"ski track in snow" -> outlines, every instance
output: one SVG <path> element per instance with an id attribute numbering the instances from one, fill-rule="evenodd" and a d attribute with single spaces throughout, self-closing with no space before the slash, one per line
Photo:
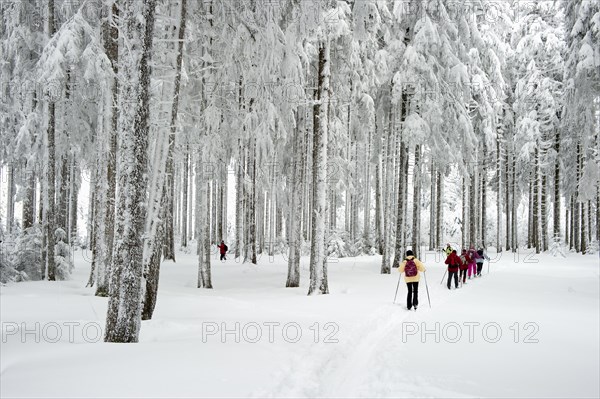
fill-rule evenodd
<path id="1" fill-rule="evenodd" d="M 366 320 L 361 322 L 348 335 L 344 334 L 344 342 L 326 344 L 322 343 L 313 345 L 308 351 L 298 354 L 288 366 L 273 377 L 276 382 L 275 388 L 254 393 L 253 397 L 341 397 L 345 398 L 360 397 L 396 397 L 400 395 L 404 397 L 422 397 L 425 390 L 432 396 L 445 397 L 451 392 L 432 387 L 427 378 L 403 376 L 402 370 L 390 369 L 389 365 L 402 358 L 402 352 L 401 335 L 402 323 L 408 321 L 419 321 L 421 316 L 430 312 L 424 280 L 420 279 L 423 286 L 419 293 L 419 311 L 408 311 L 404 306 L 405 296 L 399 294 L 395 304 L 383 305 Z M 429 286 L 430 295 L 434 291 L 436 302 L 433 306 L 439 307 L 450 301 L 457 301 L 465 286 L 449 292 L 446 287 L 446 278 L 443 283 Z M 482 277 L 467 281 L 466 287 L 477 279 L 486 280 Z M 459 393 L 452 393 L 454 397 L 469 397 Z M 373 379 L 373 375 L 380 378 Z"/>
<path id="2" fill-rule="evenodd" d="M 314 344 L 308 352 L 299 354 L 287 369 L 282 371 L 278 377 L 279 382 L 276 388 L 267 392 L 260 392 L 255 396 L 284 397 L 356 396 L 356 386 L 360 381 L 360 373 L 373 348 L 386 333 L 411 314 L 405 310 L 394 308 L 390 305 L 382 308 L 377 311 L 368 319 L 359 324 L 350 334 L 344 334 L 343 342 Z M 407 314 L 401 316 L 395 315 L 389 310 L 398 310 Z"/>

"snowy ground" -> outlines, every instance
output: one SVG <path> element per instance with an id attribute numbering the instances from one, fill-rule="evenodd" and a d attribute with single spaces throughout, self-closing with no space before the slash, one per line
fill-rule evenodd
<path id="1" fill-rule="evenodd" d="M 448 291 L 440 282 L 445 269 L 435 255 L 424 256 L 432 308 L 428 307 L 425 284 L 420 284 L 420 305 L 417 313 L 405 310 L 406 285 L 401 282 L 397 304 L 392 304 L 399 273 L 379 275 L 380 256 L 341 259 L 329 265 L 330 296 L 307 297 L 308 259 L 302 258 L 302 288 L 285 289 L 286 261 L 281 255 L 271 260 L 263 255 L 258 267 L 232 262 L 213 262 L 213 290 L 196 289 L 196 256 L 178 253 L 178 262 L 163 264 L 158 302 L 153 321 L 143 322 L 139 344 L 105 344 L 101 339 L 107 300 L 93 296 L 93 289 L 83 287 L 90 269 L 83 253 L 78 252 L 72 281 L 19 283 L 0 288 L 0 320 L 2 324 L 0 367 L 0 397 L 365 397 L 598 397 L 600 368 L 600 272 L 598 255 L 568 255 L 567 259 L 548 256 L 505 253 L 492 259 L 490 273 L 458 290 Z"/>

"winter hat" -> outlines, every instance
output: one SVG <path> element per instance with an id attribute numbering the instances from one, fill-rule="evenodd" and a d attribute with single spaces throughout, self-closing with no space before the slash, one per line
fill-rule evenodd
<path id="1" fill-rule="evenodd" d="M 413 251 L 411 250 L 407 250 L 406 254 L 407 258 L 409 256 L 414 256 Z"/>

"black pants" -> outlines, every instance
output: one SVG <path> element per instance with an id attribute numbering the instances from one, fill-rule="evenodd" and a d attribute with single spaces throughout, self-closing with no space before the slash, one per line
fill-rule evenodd
<path id="1" fill-rule="evenodd" d="M 464 284 L 465 281 L 466 283 L 467 269 L 463 269 L 465 270 L 460 270 L 460 276 L 459 280 L 462 280 Z"/>
<path id="2" fill-rule="evenodd" d="M 407 283 L 408 292 L 407 297 L 407 308 L 410 310 L 414 305 L 415 309 L 418 305 L 418 282 L 409 282 L 411 283 Z"/>
<path id="3" fill-rule="evenodd" d="M 455 288 L 458 288 L 458 271 L 449 271 L 448 273 L 448 277 L 447 286 L 449 290 L 451 287 L 451 282 L 452 278 L 454 278 Z"/>
<path id="4" fill-rule="evenodd" d="M 482 261 L 481 263 L 477 263 L 477 274 L 478 276 L 481 275 L 482 270 L 483 266 L 484 263 Z"/>
<path id="5" fill-rule="evenodd" d="M 225 253 L 221 253 L 220 260 L 226 260 L 226 255 Z"/>

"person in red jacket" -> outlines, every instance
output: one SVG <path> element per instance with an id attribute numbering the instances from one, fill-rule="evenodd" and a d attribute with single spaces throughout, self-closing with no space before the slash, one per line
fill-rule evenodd
<path id="1" fill-rule="evenodd" d="M 219 248 L 221 257 L 220 258 L 221 261 L 226 260 L 226 255 L 228 248 L 225 244 L 223 240 L 222 240 L 219 246 L 218 244 L 217 247 Z"/>
<path id="2" fill-rule="evenodd" d="M 448 278 L 447 285 L 448 289 L 451 289 L 451 281 L 454 277 L 455 288 L 458 288 L 458 273 L 459 267 L 462 263 L 460 257 L 457 255 L 456 250 L 452 250 L 452 251 L 448 256 L 445 261 L 448 266 Z"/>

